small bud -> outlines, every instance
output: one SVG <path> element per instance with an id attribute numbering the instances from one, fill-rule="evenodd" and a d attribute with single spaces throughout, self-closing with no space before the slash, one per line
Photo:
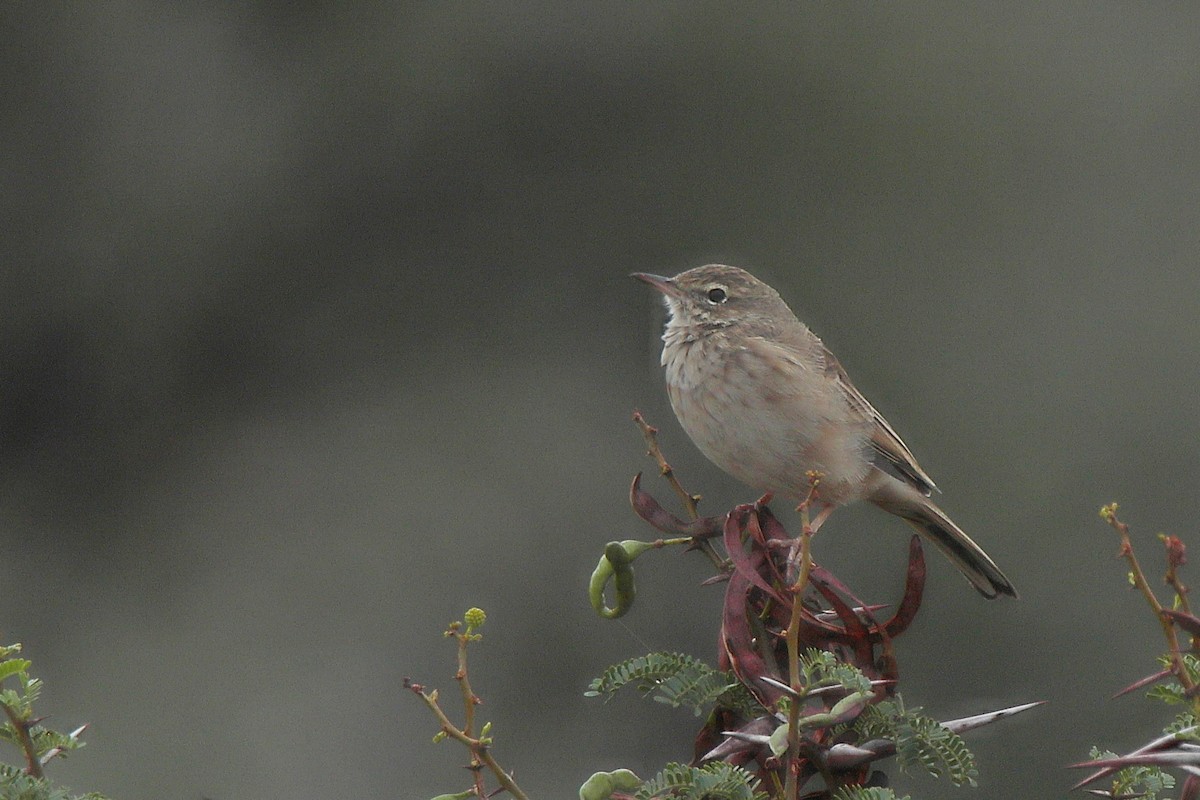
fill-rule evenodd
<path id="1" fill-rule="evenodd" d="M 482 727 L 481 732 L 481 737 L 487 737 L 490 733 L 492 725 L 490 721 L 485 723 Z"/>
<path id="2" fill-rule="evenodd" d="M 1119 506 L 1115 501 L 1101 507 L 1099 514 L 1104 521 L 1111 523 L 1115 517 Z"/>
<path id="3" fill-rule="evenodd" d="M 444 730 L 436 733 L 432 738 L 432 743 L 439 743 L 447 738 L 447 734 Z"/>
<path id="4" fill-rule="evenodd" d="M 1160 538 L 1163 542 L 1166 550 L 1168 566 L 1172 568 L 1177 568 L 1186 564 L 1186 547 L 1182 541 L 1177 537 L 1169 535 L 1160 534 Z"/>
<path id="5" fill-rule="evenodd" d="M 469 628 L 477 628 L 482 627 L 486 620 L 486 613 L 481 609 L 476 607 L 472 607 L 464 614 L 464 620 Z"/>

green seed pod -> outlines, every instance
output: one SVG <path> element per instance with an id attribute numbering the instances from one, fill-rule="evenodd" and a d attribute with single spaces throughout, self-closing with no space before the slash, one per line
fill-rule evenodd
<path id="1" fill-rule="evenodd" d="M 598 772 L 589 777 L 579 789 L 580 800 L 607 800 L 615 791 L 630 791 L 635 789 L 643 783 L 633 772 L 627 769 L 619 769 L 612 772 Z"/>

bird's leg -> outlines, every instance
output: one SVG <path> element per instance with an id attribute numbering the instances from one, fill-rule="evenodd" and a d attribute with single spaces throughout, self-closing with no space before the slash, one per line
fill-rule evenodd
<path id="1" fill-rule="evenodd" d="M 794 584 L 797 580 L 800 573 L 800 560 L 801 556 L 803 539 L 800 536 L 791 541 L 787 558 L 786 577 L 789 584 Z"/>

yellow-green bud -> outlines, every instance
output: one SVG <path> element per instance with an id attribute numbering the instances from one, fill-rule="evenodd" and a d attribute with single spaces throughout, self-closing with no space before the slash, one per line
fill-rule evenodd
<path id="1" fill-rule="evenodd" d="M 476 628 L 482 627 L 486 620 L 486 613 L 481 609 L 476 607 L 472 607 L 464 614 L 464 620 L 469 627 Z"/>
<path id="2" fill-rule="evenodd" d="M 433 743 L 439 743 L 447 738 L 447 734 L 444 730 L 436 733 L 432 738 Z"/>

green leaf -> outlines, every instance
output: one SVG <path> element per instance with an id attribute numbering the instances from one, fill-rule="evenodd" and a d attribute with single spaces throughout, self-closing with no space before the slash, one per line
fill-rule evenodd
<path id="1" fill-rule="evenodd" d="M 919 708 L 905 709 L 902 700 L 898 694 L 894 699 L 868 706 L 852 727 L 862 740 L 881 738 L 893 741 L 896 746 L 898 761 L 905 772 L 918 765 L 936 777 L 948 777 L 956 786 L 966 784 L 976 786 L 977 771 L 974 757 L 962 738 L 932 718 L 922 715 Z"/>
<path id="2" fill-rule="evenodd" d="M 673 800 L 767 800 L 767 795 L 758 790 L 758 779 L 742 768 L 723 762 L 711 762 L 700 767 L 694 767 L 673 763 L 669 764 L 654 778 L 642 784 L 635 794 L 636 800 L 657 800 L 669 798 Z"/>
<path id="3" fill-rule="evenodd" d="M 741 710 L 748 716 L 758 713 L 761 708 L 746 689 L 729 673 L 724 673 L 693 657 L 677 653 L 659 652 L 630 659 L 610 667 L 599 677 L 592 681 L 585 696 L 610 696 L 620 689 L 631 684 L 644 694 L 653 693 L 656 701 L 676 707 L 692 707 L 697 716 L 714 705 Z"/>
<path id="4" fill-rule="evenodd" d="M 857 668 L 838 660 L 834 654 L 824 650 L 809 648 L 800 655 L 800 665 L 804 684 L 811 688 L 834 685 L 839 685 L 849 692 L 871 692 L 870 679 Z"/>
<path id="5" fill-rule="evenodd" d="M 1175 777 L 1156 766 L 1137 766 L 1121 769 L 1112 775 L 1111 796 L 1122 796 L 1137 797 L 1141 800 L 1156 800 L 1157 794 L 1175 787 Z M 1089 754 L 1092 760 L 1118 758 L 1116 753 L 1093 746 Z"/>
<path id="6" fill-rule="evenodd" d="M 1187 697 L 1181 685 L 1173 682 L 1172 683 L 1160 684 L 1154 686 L 1146 692 L 1146 698 L 1155 699 L 1170 705 L 1175 705 L 1187 702 Z"/>
<path id="7" fill-rule="evenodd" d="M 842 787 L 833 794 L 832 800 L 911 800 L 907 795 L 899 799 L 891 788 L 853 786 L 855 787 Z"/>
<path id="8" fill-rule="evenodd" d="M 19 673 L 25 672 L 29 669 L 31 662 L 25 659 L 13 658 L 0 663 L 0 681 Z"/>

